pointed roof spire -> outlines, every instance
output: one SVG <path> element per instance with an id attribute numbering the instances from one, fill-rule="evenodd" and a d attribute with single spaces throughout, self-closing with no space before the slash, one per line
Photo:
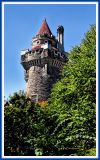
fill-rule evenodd
<path id="1" fill-rule="evenodd" d="M 52 35 L 52 33 L 47 23 L 46 19 L 45 18 L 38 33 L 38 35 L 41 35 L 46 34 L 50 36 Z"/>

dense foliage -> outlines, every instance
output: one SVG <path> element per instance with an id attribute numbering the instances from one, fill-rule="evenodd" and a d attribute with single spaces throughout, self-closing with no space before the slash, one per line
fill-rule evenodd
<path id="1" fill-rule="evenodd" d="M 72 49 L 69 55 L 69 61 L 64 67 L 62 72 L 62 76 L 61 80 L 56 83 L 53 88 L 50 101 L 50 110 L 51 116 L 56 117 L 56 127 L 54 132 L 54 136 L 56 136 L 55 140 L 56 140 L 54 145 L 58 146 L 56 147 L 63 146 L 59 148 L 63 150 L 64 150 L 64 154 L 66 154 L 67 150 L 70 155 L 69 147 L 71 149 L 71 153 L 81 155 L 83 154 L 84 155 L 87 149 L 90 149 L 91 147 L 95 147 L 96 127 L 96 73 L 96 41 L 95 34 L 96 36 L 95 26 L 92 26 L 90 31 L 88 31 L 80 46 L 77 46 Z"/>
<path id="2" fill-rule="evenodd" d="M 45 122 L 46 117 L 44 111 L 45 110 L 41 108 L 43 107 L 38 106 L 38 104 L 36 105 L 28 98 L 26 96 L 23 92 L 19 92 L 21 93 L 16 93 L 12 96 L 11 96 L 9 101 L 5 103 L 5 118 L 4 116 L 5 124 L 5 129 L 4 127 L 5 133 L 5 138 L 4 136 L 5 142 L 5 155 L 10 155 L 14 156 L 21 155 L 40 155 L 44 152 L 42 150 L 44 149 L 47 142 L 47 134 L 48 136 L 46 125 L 46 120 Z"/>
<path id="3" fill-rule="evenodd" d="M 8 99 L 10 100 L 5 103 L 5 115 L 4 119 L 5 127 L 5 155 L 10 155 L 14 156 L 19 155 L 30 155 L 56 156 L 67 156 L 82 155 L 80 156 L 89 155 L 95 155 L 96 137 L 96 29 L 94 25 L 90 29 L 86 34 L 80 45 L 73 48 L 70 52 L 68 56 L 69 61 L 65 65 L 63 69 L 61 74 L 61 78 L 53 87 L 50 99 L 46 102 L 35 104 L 28 98 L 27 98 L 23 92 L 16 93 Z"/>

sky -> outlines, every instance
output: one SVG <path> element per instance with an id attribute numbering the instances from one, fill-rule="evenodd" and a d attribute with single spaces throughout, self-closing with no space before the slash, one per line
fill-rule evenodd
<path id="1" fill-rule="evenodd" d="M 53 34 L 53 35 L 57 36 L 57 29 L 58 25 L 63 25 L 64 27 L 64 45 L 65 51 L 69 52 L 75 45 L 79 45 L 84 37 L 85 33 L 89 30 L 91 24 L 95 24 L 96 22 L 96 5 L 94 4 L 26 4 L 6 4 L 4 8 L 4 94 L 6 98 L 6 99 L 15 92 L 17 92 L 20 90 L 25 90 L 25 83 L 26 85 L 24 78 L 24 70 L 20 63 L 21 61 L 21 50 L 29 48 L 30 49 L 32 48 L 31 43 L 32 37 L 33 37 L 37 34 L 39 30 L 43 20 L 46 18 L 48 24 Z"/>

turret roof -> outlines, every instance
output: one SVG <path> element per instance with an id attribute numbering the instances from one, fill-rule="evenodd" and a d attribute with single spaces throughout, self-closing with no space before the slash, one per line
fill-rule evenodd
<path id="1" fill-rule="evenodd" d="M 46 34 L 50 36 L 52 35 L 52 33 L 47 23 L 46 19 L 45 19 L 42 24 L 40 30 L 39 29 L 38 35 L 41 35 Z"/>

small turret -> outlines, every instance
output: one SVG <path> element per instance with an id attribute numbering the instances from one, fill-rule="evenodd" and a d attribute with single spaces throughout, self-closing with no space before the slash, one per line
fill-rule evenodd
<path id="1" fill-rule="evenodd" d="M 58 48 L 60 52 L 64 52 L 64 27 L 62 26 L 58 26 L 57 30 L 57 34 L 58 44 Z"/>
<path id="2" fill-rule="evenodd" d="M 47 23 L 46 19 L 44 19 L 44 20 L 39 31 L 37 35 L 44 35 L 45 34 L 51 37 L 52 35 L 52 33 Z"/>

